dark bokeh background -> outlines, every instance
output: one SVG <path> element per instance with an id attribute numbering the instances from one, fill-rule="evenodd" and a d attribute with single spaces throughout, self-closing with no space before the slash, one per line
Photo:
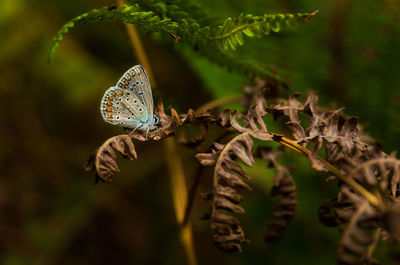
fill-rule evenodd
<path id="1" fill-rule="evenodd" d="M 121 172 L 111 184 L 94 184 L 94 176 L 83 171 L 81 166 L 93 150 L 110 136 L 122 133 L 122 129 L 103 123 L 99 111 L 99 102 L 105 90 L 116 82 L 125 70 L 137 63 L 122 23 L 107 21 L 76 27 L 62 42 L 52 63 L 46 64 L 47 53 L 52 38 L 60 27 L 71 18 L 90 9 L 114 3 L 106 0 L 75 1 L 23 0 L 1 0 L 0 5 L 0 170 L 0 264 L 185 264 L 186 260 L 180 243 L 172 202 L 162 142 L 137 144 L 138 161 L 121 161 Z M 261 14 L 271 12 L 307 12 L 319 9 L 320 13 L 309 23 L 302 24 L 296 32 L 285 32 L 258 39 L 246 39 L 246 45 L 237 51 L 243 58 L 277 66 L 291 84 L 289 92 L 319 90 L 322 104 L 333 107 L 345 106 L 347 114 L 358 116 L 370 134 L 384 143 L 385 150 L 389 152 L 400 148 L 400 5 L 398 0 L 365 1 L 333 0 L 326 1 L 306 0 L 264 1 L 258 0 L 236 1 L 197 0 L 211 15 L 221 19 L 243 13 Z M 252 171 L 254 192 L 246 195 L 244 203 L 247 213 L 240 218 L 252 243 L 245 246 L 243 253 L 225 254 L 215 249 L 208 235 L 208 223 L 198 219 L 209 207 L 197 195 L 192 216 L 196 253 L 200 264 L 334 264 L 339 231 L 320 225 L 316 215 L 319 202 L 335 193 L 334 184 L 324 183 L 322 175 L 311 170 L 307 160 L 290 154 L 283 162 L 297 167 L 293 173 L 300 193 L 298 213 L 283 240 L 275 245 L 264 245 L 260 235 L 272 206 L 269 195 L 273 173 L 260 163 Z M 158 84 L 153 94 L 180 111 L 197 107 L 212 99 L 240 93 L 242 85 L 248 82 L 246 76 L 228 72 L 196 54 L 194 50 L 156 41 L 149 35 L 141 34 Z M 189 184 L 197 166 L 190 151 L 185 151 L 184 161 Z M 387 264 L 388 246 L 382 245 L 375 254 Z M 208 191 L 211 179 L 206 174 L 198 191 Z"/>

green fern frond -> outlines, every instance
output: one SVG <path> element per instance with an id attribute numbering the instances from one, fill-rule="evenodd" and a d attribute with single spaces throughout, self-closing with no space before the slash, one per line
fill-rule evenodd
<path id="1" fill-rule="evenodd" d="M 112 8 L 106 7 L 95 9 L 76 17 L 64 25 L 56 35 L 51 45 L 48 57 L 49 62 L 53 59 L 56 49 L 63 37 L 75 25 L 110 19 L 138 25 L 143 30 L 149 32 L 156 32 L 158 31 L 167 32 L 177 40 L 188 43 L 199 48 L 200 51 L 211 60 L 219 64 L 243 73 L 251 73 L 263 77 L 269 76 L 277 80 L 281 79 L 273 73 L 267 68 L 244 62 L 229 52 L 244 44 L 244 36 L 253 37 L 260 37 L 264 35 L 268 35 L 271 31 L 278 32 L 282 29 L 289 29 L 294 28 L 299 21 L 308 21 L 315 15 L 317 11 L 310 13 L 286 14 L 267 14 L 262 16 L 244 15 L 243 14 L 236 18 L 230 18 L 226 19 L 223 25 L 214 27 L 206 26 L 201 26 L 200 22 L 203 12 L 198 6 L 192 4 L 186 0 L 170 0 L 171 2 L 167 4 L 161 0 L 137 0 L 137 4 Z M 194 9 L 194 15 L 186 11 Z"/>
<path id="2" fill-rule="evenodd" d="M 63 37 L 73 27 L 78 24 L 82 24 L 109 19 L 112 20 L 120 20 L 127 23 L 136 24 L 146 31 L 151 32 L 159 31 L 172 32 L 180 26 L 169 19 L 161 19 L 153 14 L 153 12 L 141 12 L 137 5 L 132 6 L 124 6 L 114 9 L 107 7 L 92 10 L 76 17 L 67 23 L 61 28 L 53 39 L 48 56 L 48 61 L 50 61 L 54 58 L 55 51 Z"/>
<path id="3" fill-rule="evenodd" d="M 314 13 L 300 13 L 296 14 L 266 14 L 262 16 L 243 15 L 243 14 L 236 18 L 230 18 L 226 19 L 223 25 L 213 28 L 206 38 L 210 41 L 217 45 L 218 48 L 225 51 L 231 49 L 235 50 L 239 46 L 244 44 L 244 40 L 243 35 L 260 38 L 264 35 L 268 35 L 271 31 L 278 32 L 283 29 L 291 29 L 295 28 L 298 22 L 312 15 Z"/>

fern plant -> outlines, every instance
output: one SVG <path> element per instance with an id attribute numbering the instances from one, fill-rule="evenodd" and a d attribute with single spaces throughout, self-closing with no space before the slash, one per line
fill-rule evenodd
<path id="1" fill-rule="evenodd" d="M 336 182 L 338 187 L 337 196 L 327 199 L 321 204 L 318 217 L 323 224 L 333 227 L 339 227 L 343 230 L 338 249 L 338 264 L 375 264 L 374 250 L 380 239 L 399 241 L 400 235 L 396 222 L 400 215 L 399 198 L 400 162 L 394 153 L 388 155 L 381 150 L 380 146 L 368 141 L 356 118 L 344 116 L 343 109 L 329 110 L 317 107 L 318 97 L 316 93 L 310 93 L 303 103 L 299 99 L 299 94 L 292 94 L 286 101 L 278 97 L 280 88 L 285 85 L 276 73 L 271 72 L 266 66 L 258 67 L 252 64 L 246 64 L 237 59 L 233 50 L 244 43 L 244 37 L 258 37 L 285 29 L 293 29 L 300 21 L 308 21 L 317 13 L 277 14 L 267 14 L 262 16 L 240 15 L 235 18 L 227 18 L 223 24 L 215 26 L 199 7 L 189 5 L 186 1 L 178 0 L 168 4 L 162 1 L 142 0 L 125 6 L 94 9 L 71 20 L 57 34 L 50 49 L 49 60 L 53 58 L 57 46 L 67 32 L 77 24 L 113 19 L 137 25 L 146 32 L 163 32 L 169 34 L 171 40 L 190 44 L 212 60 L 238 71 L 261 76 L 266 79 L 255 79 L 256 85 L 245 86 L 244 111 L 226 109 L 218 113 L 208 109 L 199 113 L 191 109 L 181 115 L 172 107 L 168 116 L 161 100 L 157 103 L 155 112 L 160 119 L 160 128 L 147 134 L 126 134 L 112 137 L 104 142 L 93 154 L 84 166 L 86 171 L 96 171 L 96 181 L 110 182 L 118 172 L 117 155 L 121 154 L 125 158 L 136 159 L 137 155 L 133 141 L 161 140 L 178 135 L 182 144 L 198 152 L 195 156 L 201 166 L 212 167 L 212 186 L 209 192 L 201 195 L 205 200 L 210 201 L 210 210 L 202 218 L 209 220 L 212 240 L 218 249 L 228 252 L 241 251 L 244 244 L 249 242 L 237 214 L 244 214 L 244 209 L 240 204 L 244 197 L 239 190 L 251 191 L 250 176 L 244 171 L 243 166 L 253 167 L 256 157 L 266 161 L 268 166 L 276 169 L 271 196 L 282 196 L 274 211 L 272 219 L 267 221 L 263 237 L 267 243 L 279 241 L 295 215 L 298 202 L 294 171 L 280 164 L 277 159 L 290 149 L 309 159 L 311 168 L 323 172 L 329 172 L 327 180 Z M 289 130 L 290 134 L 271 131 L 266 121 L 268 116 L 272 116 Z M 198 127 L 200 134 L 192 138 L 185 137 L 185 126 Z M 211 138 L 209 130 L 216 127 L 224 132 L 216 139 Z M 281 147 L 273 149 L 269 142 L 279 143 Z M 263 143 L 255 149 L 254 140 Z"/>
<path id="2" fill-rule="evenodd" d="M 236 18 L 227 18 L 223 24 L 218 26 L 202 25 L 185 10 L 180 10 L 177 5 L 167 5 L 161 1 L 141 1 L 137 4 L 125 5 L 117 8 L 113 7 L 104 7 L 87 12 L 74 18 L 63 26 L 55 36 L 51 45 L 48 57 L 48 61 L 52 60 L 55 54 L 56 49 L 66 33 L 73 27 L 78 24 L 82 24 L 105 20 L 117 20 L 137 25 L 143 30 L 147 32 L 162 32 L 167 33 L 171 36 L 170 40 L 188 43 L 200 51 L 210 59 L 220 64 L 245 73 L 250 73 L 262 76 L 270 76 L 278 79 L 279 77 L 274 74 L 266 68 L 255 67 L 250 64 L 241 62 L 230 53 L 231 49 L 235 49 L 239 46 L 244 44 L 244 35 L 250 37 L 260 37 L 264 35 L 268 35 L 271 31 L 278 32 L 284 29 L 293 29 L 300 21 L 309 21 L 311 17 L 315 16 L 317 11 L 310 13 L 282 14 L 267 14 L 262 16 L 244 15 L 242 14 Z"/>

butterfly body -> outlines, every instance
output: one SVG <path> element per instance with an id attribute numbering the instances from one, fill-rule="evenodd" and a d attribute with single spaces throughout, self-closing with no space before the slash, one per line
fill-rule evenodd
<path id="1" fill-rule="evenodd" d="M 150 83 L 143 67 L 139 65 L 136 65 L 128 70 L 121 78 L 116 85 L 109 88 L 105 93 L 101 102 L 100 110 L 104 120 L 109 123 L 127 128 L 148 132 L 157 128 L 155 125 L 158 123 L 159 118 L 153 114 L 153 110 L 154 106 L 150 84 Z"/>

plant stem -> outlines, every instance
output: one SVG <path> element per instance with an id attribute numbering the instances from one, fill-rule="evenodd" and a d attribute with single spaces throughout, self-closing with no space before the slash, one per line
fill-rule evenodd
<path id="1" fill-rule="evenodd" d="M 180 227 L 180 238 L 185 250 L 189 265 L 197 265 L 197 262 L 194 249 L 192 230 L 191 223 L 189 222 L 183 223 L 187 205 L 187 192 L 183 168 L 180 155 L 177 149 L 175 138 L 168 138 L 163 142 L 165 143 L 164 147 L 167 160 L 167 165 L 169 169 L 172 193 L 176 218 L 177 222 Z M 124 23 L 136 56 L 140 64 L 144 66 L 149 77 L 151 83 L 153 87 L 157 87 L 155 79 L 151 69 L 152 69 L 143 47 L 136 27 L 132 24 Z M 119 6 L 125 5 L 124 0 L 116 0 Z"/>
<path id="2" fill-rule="evenodd" d="M 132 45 L 134 49 L 135 53 L 135 55 L 140 64 L 146 69 L 146 72 L 149 78 L 151 86 L 154 87 L 158 87 L 155 79 L 148 59 L 143 47 L 137 28 L 133 24 L 123 23 L 125 27 Z M 116 1 L 119 7 L 120 6 L 126 5 L 124 0 L 116 0 Z"/>
<path id="3" fill-rule="evenodd" d="M 324 159 L 318 156 L 317 158 L 327 169 L 341 180 L 353 188 L 357 192 L 361 195 L 372 205 L 376 207 L 382 207 L 383 203 L 379 199 L 379 198 L 367 190 L 359 184 L 353 179 L 347 176 L 342 174 L 339 169 L 338 169 Z M 275 136 L 273 140 L 298 152 L 307 157 L 309 157 L 310 151 L 306 148 L 285 137 L 281 136 Z"/>
<path id="4" fill-rule="evenodd" d="M 171 137 L 166 139 L 165 140 L 165 153 L 167 164 L 169 170 L 172 192 L 173 200 L 176 216 L 177 223 L 180 225 L 180 236 L 186 252 L 188 260 L 188 264 L 193 265 L 197 264 L 194 248 L 192 233 L 191 223 L 188 221 L 184 222 L 187 207 L 188 203 L 187 192 L 183 168 L 181 158 L 179 154 L 175 139 Z"/>

